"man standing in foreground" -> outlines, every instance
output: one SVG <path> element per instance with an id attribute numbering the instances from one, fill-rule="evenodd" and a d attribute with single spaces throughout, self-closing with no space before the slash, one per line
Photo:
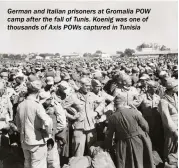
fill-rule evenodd
<path id="1" fill-rule="evenodd" d="M 38 99 L 37 99 L 39 91 L 41 88 L 41 81 L 39 81 L 35 76 L 31 76 L 30 75 L 28 85 L 27 83 L 28 94 L 27 98 L 21 103 L 19 105 L 17 109 L 16 122 L 17 127 L 19 132 L 20 132 L 21 138 L 22 149 L 23 149 L 25 159 L 24 168 L 47 168 L 47 153 L 46 138 L 48 138 L 48 134 L 51 133 L 52 127 L 52 122 L 51 118 L 47 115 L 42 105 L 40 104 Z"/>
<path id="2" fill-rule="evenodd" d="M 117 168 L 155 168 L 152 153 L 152 145 L 149 137 L 147 133 L 148 131 L 149 133 L 149 128 L 147 123 L 143 117 L 134 109 L 129 107 L 130 106 L 126 106 L 125 96 L 121 95 L 117 95 L 114 101 L 114 103 L 116 110 L 114 114 L 110 116 L 108 123 L 108 129 L 106 135 L 105 143 L 105 147 L 106 149 L 110 149 L 111 147 L 114 133 L 115 133 L 115 137 L 117 141 L 116 146 L 116 150 Z"/>

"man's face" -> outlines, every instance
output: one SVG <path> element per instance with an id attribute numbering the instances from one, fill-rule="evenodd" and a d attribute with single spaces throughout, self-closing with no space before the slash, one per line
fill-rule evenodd
<path id="1" fill-rule="evenodd" d="M 144 88 L 146 86 L 146 82 L 147 80 L 142 79 L 141 82 L 141 84 Z"/>
<path id="2" fill-rule="evenodd" d="M 127 90 L 129 90 L 131 85 L 132 84 L 125 82 L 127 81 L 123 81 L 123 88 Z"/>
<path id="3" fill-rule="evenodd" d="M 101 86 L 94 86 L 93 89 L 94 92 L 97 93 L 101 90 Z"/>
<path id="4" fill-rule="evenodd" d="M 148 91 L 151 95 L 152 94 L 156 93 L 157 89 L 157 87 L 148 86 Z"/>
<path id="5" fill-rule="evenodd" d="M 82 91 L 86 93 L 90 92 L 91 88 L 90 82 L 89 84 L 85 83 L 87 84 L 82 84 L 82 88 L 81 86 Z"/>

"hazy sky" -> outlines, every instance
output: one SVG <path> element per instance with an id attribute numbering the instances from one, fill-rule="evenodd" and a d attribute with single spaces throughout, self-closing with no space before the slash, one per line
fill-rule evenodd
<path id="1" fill-rule="evenodd" d="M 171 1 L 161 1 L 157 2 L 153 1 L 147 2 L 130 1 L 112 2 L 44 2 L 18 2 L 14 1 L 8 2 L 2 1 L 0 4 L 0 52 L 18 53 L 37 52 L 50 52 L 55 53 L 57 52 L 62 53 L 81 52 L 79 53 L 88 52 L 94 52 L 99 49 L 105 52 L 115 53 L 118 49 L 123 51 L 126 48 L 131 48 L 135 49 L 137 45 L 138 45 L 144 42 L 150 42 L 154 43 L 163 44 L 173 49 L 178 49 L 178 15 L 177 2 Z M 113 9 L 124 9 L 129 8 L 133 9 L 138 8 L 151 8 L 151 13 L 150 13 L 148 22 L 144 24 L 140 23 L 141 27 L 141 31 L 96 31 L 92 32 L 88 31 L 59 31 L 61 30 L 53 31 L 6 31 L 7 23 L 7 17 L 8 19 L 7 10 L 8 8 L 17 9 L 41 9 L 48 8 L 71 9 L 75 8 L 78 9 L 104 9 L 108 8 Z M 118 17 L 122 17 L 119 14 Z"/>

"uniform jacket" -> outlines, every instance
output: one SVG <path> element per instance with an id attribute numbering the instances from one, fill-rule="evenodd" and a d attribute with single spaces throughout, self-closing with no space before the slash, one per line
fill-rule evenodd
<path id="1" fill-rule="evenodd" d="M 19 133 L 20 131 L 21 137 L 21 143 L 24 143 L 28 145 L 36 145 L 45 144 L 46 142 L 46 136 L 48 139 L 48 135 L 43 132 L 42 130 L 46 130 L 45 129 L 52 133 L 52 119 L 46 114 L 45 110 L 38 100 L 30 96 L 28 96 L 23 102 L 18 105 L 16 117 L 16 123 Z"/>
<path id="2" fill-rule="evenodd" d="M 95 111 L 101 114 L 102 114 L 102 110 L 103 110 L 105 106 L 104 102 L 102 102 L 98 104 L 98 96 L 93 93 L 94 92 L 89 92 L 85 95 L 80 92 L 80 91 L 75 94 L 73 94 L 71 98 L 67 100 L 66 101 L 65 106 L 66 108 L 72 106 L 77 108 L 80 114 L 80 118 L 76 121 L 75 121 L 73 125 L 74 125 L 74 129 L 82 129 L 87 131 L 95 128 L 96 121 L 95 119 L 96 115 Z"/>
<path id="3" fill-rule="evenodd" d="M 122 89 L 116 88 L 116 89 L 113 96 L 115 97 L 116 96 L 119 94 L 119 95 L 121 94 L 126 97 L 126 101 L 127 105 L 130 105 L 131 104 L 137 107 L 138 107 L 140 103 L 139 98 L 139 93 L 136 88 L 132 87 L 131 86 L 129 90 L 125 90 L 121 88 Z"/>

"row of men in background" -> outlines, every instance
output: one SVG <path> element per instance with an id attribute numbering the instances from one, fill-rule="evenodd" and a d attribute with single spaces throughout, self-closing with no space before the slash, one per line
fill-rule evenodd
<path id="1" fill-rule="evenodd" d="M 74 63 L 70 62 L 69 64 L 65 63 L 57 66 L 57 64 L 44 67 L 43 63 L 36 63 L 35 67 L 28 63 L 24 63 L 24 66 L 16 68 L 8 69 L 3 69 L 1 73 L 1 117 L 1 128 L 9 128 L 8 122 L 15 121 L 18 131 L 21 135 L 21 145 L 25 159 L 25 167 L 46 167 L 51 165 L 59 167 L 61 161 L 53 154 L 59 152 L 63 161 L 72 156 L 83 156 L 96 141 L 105 141 L 105 134 L 102 133 L 107 125 L 108 118 L 115 112 L 114 102 L 114 98 L 121 96 L 125 105 L 134 109 L 143 115 L 149 126 L 149 135 L 152 142 L 153 150 L 157 151 L 162 159 L 168 164 L 175 165 L 177 158 L 177 120 L 176 116 L 178 112 L 177 109 L 177 83 L 175 78 L 177 78 L 177 68 L 176 64 L 160 63 L 151 60 L 146 63 L 133 63 L 130 70 L 129 65 L 125 66 L 127 62 L 115 62 L 115 67 L 112 63 L 104 62 L 99 62 L 95 63 L 86 61 Z M 121 158 L 118 156 L 123 155 L 121 149 L 117 148 L 118 154 L 117 163 L 118 167 L 125 165 L 124 157 Z M 162 144 L 163 140 L 163 127 L 164 129 L 165 144 Z M 82 64 L 83 69 L 76 65 Z M 144 163 L 139 159 L 139 165 Z M 45 134 L 50 134 L 51 139 Z M 120 129 L 116 132 L 120 135 Z M 46 142 L 48 145 L 48 151 L 46 147 Z M 135 150 L 133 156 L 137 155 Z M 87 143 L 87 150 L 84 149 Z M 170 69 L 165 68 L 170 65 Z M 111 136 L 111 131 L 109 126 L 109 131 Z M 48 162 L 45 161 L 48 157 Z M 123 160 L 122 165 L 120 160 Z"/>

